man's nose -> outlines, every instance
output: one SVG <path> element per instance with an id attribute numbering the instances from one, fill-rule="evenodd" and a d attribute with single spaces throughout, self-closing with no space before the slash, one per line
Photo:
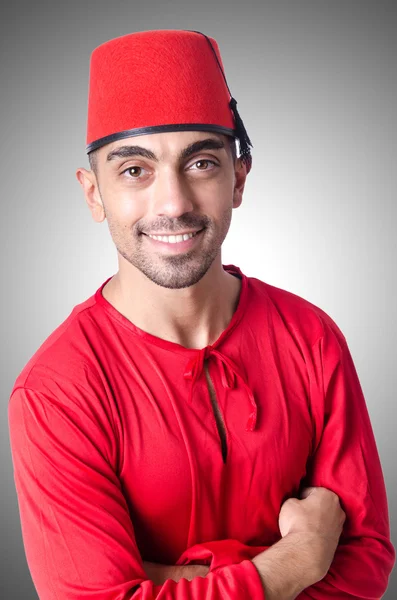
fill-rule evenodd
<path id="1" fill-rule="evenodd" d="M 152 189 L 153 197 L 153 213 L 159 215 L 165 215 L 171 217 L 177 217 L 185 213 L 193 210 L 194 206 L 194 196 L 192 188 L 188 184 L 182 173 L 170 168 L 171 169 L 164 169 L 157 177 Z"/>

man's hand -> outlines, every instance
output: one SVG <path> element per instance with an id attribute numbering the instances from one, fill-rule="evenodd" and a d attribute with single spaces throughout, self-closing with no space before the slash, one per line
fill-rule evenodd
<path id="1" fill-rule="evenodd" d="M 330 490 L 320 487 L 315 488 L 311 487 L 302 489 L 301 499 L 289 498 L 282 505 L 279 516 L 279 526 L 282 537 L 278 542 L 252 559 L 261 577 L 266 595 L 267 600 L 275 600 L 281 598 L 285 600 L 293 600 L 306 588 L 320 581 L 328 571 L 333 559 L 343 527 L 346 516 L 340 505 L 338 496 Z"/>
<path id="2" fill-rule="evenodd" d="M 339 497 L 331 490 L 321 487 L 307 487 L 302 489 L 301 499 L 289 498 L 283 503 L 279 515 L 279 526 L 282 537 L 294 533 L 304 535 L 313 546 L 316 558 L 316 566 L 318 570 L 319 580 L 325 576 L 331 565 L 343 528 L 346 516 L 340 505 Z"/>

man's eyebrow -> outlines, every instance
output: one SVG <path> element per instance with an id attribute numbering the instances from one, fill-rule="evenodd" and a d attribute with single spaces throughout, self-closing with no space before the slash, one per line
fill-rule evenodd
<path id="1" fill-rule="evenodd" d="M 128 158 L 136 156 L 140 156 L 157 161 L 158 162 L 156 155 L 151 151 L 143 147 L 136 145 L 124 145 L 110 152 L 107 156 L 107 162 L 119 158 Z"/>
<path id="2" fill-rule="evenodd" d="M 180 152 L 179 156 L 179 160 L 183 160 L 196 153 L 205 150 L 213 150 L 222 149 L 226 146 L 223 141 L 219 139 L 210 137 L 212 138 L 208 138 L 194 142 L 186 147 Z"/>
<path id="3" fill-rule="evenodd" d="M 140 156 L 159 162 L 159 160 L 155 153 L 148 149 L 137 145 L 124 145 L 110 152 L 107 156 L 107 162 L 119 158 L 131 158 L 136 156 Z M 224 141 L 214 138 L 207 138 L 205 139 L 196 141 L 186 147 L 180 152 L 178 157 L 179 161 L 186 159 L 193 154 L 204 150 L 221 149 L 225 147 Z"/>

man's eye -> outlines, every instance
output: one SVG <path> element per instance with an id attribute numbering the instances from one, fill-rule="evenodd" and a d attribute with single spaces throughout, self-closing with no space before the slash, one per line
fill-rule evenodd
<path id="1" fill-rule="evenodd" d="M 206 167 L 206 165 L 211 164 L 215 166 L 218 166 L 216 162 L 208 159 L 201 159 L 197 161 L 191 166 L 196 165 L 198 165 L 198 170 L 202 170 L 203 171 L 208 170 Z M 204 165 L 204 168 L 201 167 Z"/>
<path id="2" fill-rule="evenodd" d="M 122 172 L 122 176 L 124 174 L 128 174 L 127 176 L 130 178 L 139 178 L 139 176 L 144 170 L 142 167 L 138 166 L 131 166 Z"/>

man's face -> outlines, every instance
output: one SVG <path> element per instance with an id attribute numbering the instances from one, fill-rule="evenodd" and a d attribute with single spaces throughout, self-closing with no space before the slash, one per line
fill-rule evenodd
<path id="1" fill-rule="evenodd" d="M 240 205 L 247 170 L 240 160 L 233 161 L 230 148 L 230 137 L 212 133 L 191 131 L 187 132 L 171 132 L 136 136 L 108 144 L 97 151 L 97 178 L 90 172 L 79 169 L 78 177 L 83 186 L 94 218 L 99 221 L 107 219 L 110 232 L 120 257 L 138 269 L 153 282 L 163 287 L 176 289 L 192 286 L 203 277 L 217 256 L 229 229 L 232 215 L 232 209 Z M 173 244 L 175 237 L 167 242 L 154 239 L 148 235 L 181 235 L 187 232 L 197 232 L 193 238 Z"/>

